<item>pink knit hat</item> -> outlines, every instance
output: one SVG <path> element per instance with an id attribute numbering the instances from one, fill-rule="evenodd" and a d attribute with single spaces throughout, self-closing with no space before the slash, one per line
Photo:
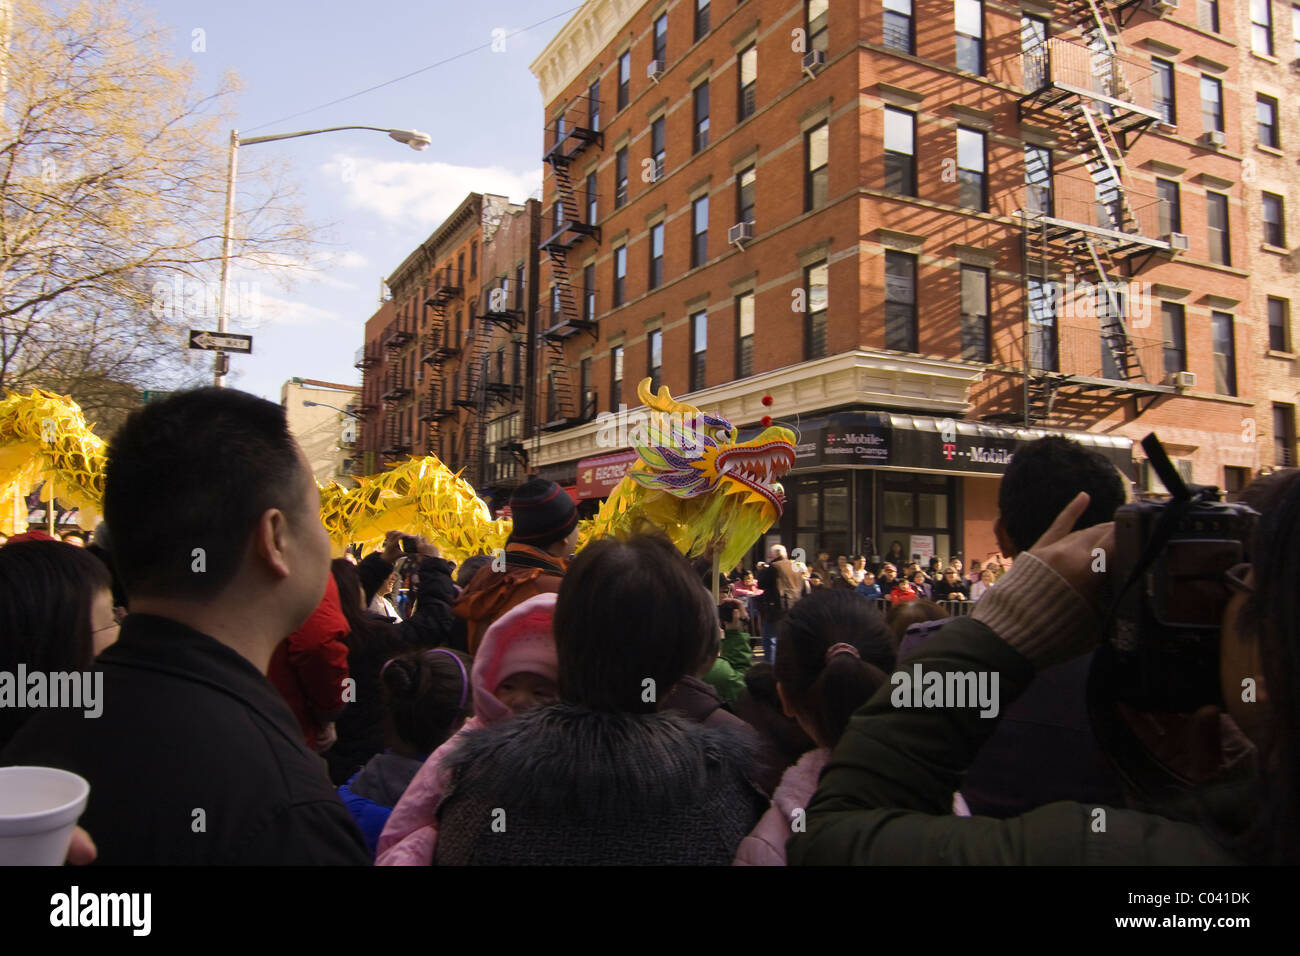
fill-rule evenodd
<path id="1" fill-rule="evenodd" d="M 558 681 L 558 660 L 552 629 L 552 619 L 556 598 L 555 593 L 543 593 L 530 598 L 511 609 L 488 628 L 475 656 L 471 678 L 474 700 L 474 714 L 487 725 L 511 716 L 511 710 L 493 695 L 504 679 L 515 673 L 530 672 Z"/>

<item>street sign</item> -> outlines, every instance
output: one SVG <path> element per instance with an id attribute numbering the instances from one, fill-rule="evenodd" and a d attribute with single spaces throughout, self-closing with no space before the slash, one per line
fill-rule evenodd
<path id="1" fill-rule="evenodd" d="M 189 335 L 189 348 L 203 350 L 220 350 L 247 354 L 252 352 L 252 336 L 240 334 L 190 330 Z"/>

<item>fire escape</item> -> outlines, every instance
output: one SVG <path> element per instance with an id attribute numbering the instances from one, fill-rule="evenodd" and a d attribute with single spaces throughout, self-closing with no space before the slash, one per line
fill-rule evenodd
<path id="1" fill-rule="evenodd" d="M 1162 115 L 1150 105 L 1149 68 L 1126 55 L 1118 41 L 1123 14 L 1133 15 L 1137 0 L 1069 0 L 1063 19 L 1075 23 L 1083 41 L 1051 36 L 1022 53 L 1026 94 L 1018 101 L 1021 121 L 1058 132 L 1058 152 L 1068 154 L 1077 170 L 1050 170 L 1042 186 L 1032 187 L 1023 217 L 1026 251 L 1036 251 L 1047 284 L 1046 265 L 1049 259 L 1067 262 L 1075 283 L 1089 283 L 1101 346 L 1101 375 L 1089 376 L 1032 369 L 1026 383 L 1025 422 L 1050 418 L 1057 389 L 1066 384 L 1088 391 L 1154 396 L 1172 389 L 1150 383 L 1147 366 L 1154 364 L 1152 350 L 1134 338 L 1126 315 L 1128 303 L 1121 289 L 1154 254 L 1172 249 L 1169 240 L 1158 237 L 1158 201 L 1133 189 L 1125 157 L 1139 136 Z M 1143 84 L 1134 82 L 1144 70 Z"/>
<path id="2" fill-rule="evenodd" d="M 522 289 L 514 290 L 515 281 L 501 275 L 494 285 L 482 290 L 471 312 L 469 334 L 463 366 L 466 371 L 466 392 L 455 399 L 455 405 L 469 410 L 471 418 L 464 451 L 463 463 L 476 488 L 485 486 L 485 432 L 490 413 L 499 403 L 522 400 L 523 385 L 506 383 L 504 371 L 504 351 L 495 350 L 493 346 L 501 341 L 498 330 L 504 331 L 509 342 L 521 329 L 526 318 L 522 306 Z M 494 367 L 492 363 L 496 355 L 498 364 Z"/>
<path id="3" fill-rule="evenodd" d="M 452 342 L 447 322 L 447 310 L 451 302 L 463 295 L 463 281 L 458 269 L 450 265 L 436 271 L 433 289 L 424 304 L 429 309 L 431 320 L 420 345 L 420 362 L 431 366 L 431 372 L 427 378 L 428 386 L 420 403 L 420 419 L 429 424 L 430 444 L 435 447 L 439 422 L 455 416 L 456 412 L 446 388 L 445 363 L 460 354 L 457 343 Z"/>
<path id="4" fill-rule="evenodd" d="M 363 372 L 363 389 L 359 403 L 354 410 L 358 413 L 357 426 L 357 446 L 362 449 L 361 460 L 364 464 L 354 465 L 354 474 L 365 474 L 367 465 L 372 465 L 374 461 L 366 461 L 369 452 L 373 451 L 370 430 L 370 417 L 380 409 L 374 398 L 382 386 L 382 382 L 375 381 L 375 377 L 369 377 L 364 374 L 379 365 L 379 348 L 368 343 L 357 350 L 354 361 L 354 367 Z"/>
<path id="5" fill-rule="evenodd" d="M 383 347 L 387 355 L 382 396 L 385 407 L 384 442 L 381 454 L 387 458 L 396 458 L 409 453 L 411 449 L 411 436 L 403 428 L 401 415 L 394 412 L 395 406 L 411 394 L 403 369 L 402 354 L 403 347 L 413 339 L 410 319 L 405 315 L 399 314 L 383 340 Z"/>
<path id="6" fill-rule="evenodd" d="M 565 343 L 572 336 L 585 332 L 598 339 L 597 325 L 589 305 L 589 290 L 575 292 L 569 265 L 570 252 L 588 238 L 600 243 L 600 228 L 596 224 L 596 196 L 575 189 L 571 176 L 572 165 L 589 147 L 604 148 L 603 133 L 589 125 L 594 105 L 584 96 L 577 103 L 585 105 L 584 124 L 570 123 L 564 113 L 548 131 L 554 143 L 542 159 L 551 167 L 555 185 L 555 202 L 547 219 L 553 232 L 539 247 L 547 254 L 554 286 L 548 302 L 540 308 L 539 324 L 545 344 L 549 371 L 538 379 L 547 381 L 547 401 L 542 430 L 554 431 L 584 422 L 585 395 L 575 401 L 565 354 Z"/>

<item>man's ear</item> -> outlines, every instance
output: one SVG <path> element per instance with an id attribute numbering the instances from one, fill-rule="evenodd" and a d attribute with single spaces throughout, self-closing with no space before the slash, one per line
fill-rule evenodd
<path id="1" fill-rule="evenodd" d="M 254 554 L 274 576 L 282 579 L 290 576 L 289 554 L 291 537 L 289 531 L 287 515 L 278 509 L 268 509 L 260 517 L 255 527 L 254 536 Z"/>
<path id="2" fill-rule="evenodd" d="M 994 518 L 993 531 L 1001 553 L 1004 557 L 1012 557 L 1019 551 L 1006 533 L 1000 515 Z"/>
<path id="3" fill-rule="evenodd" d="M 782 706 L 783 713 L 786 717 L 795 718 L 796 714 L 789 701 L 785 692 L 782 684 L 778 681 L 776 685 L 777 694 Z"/>

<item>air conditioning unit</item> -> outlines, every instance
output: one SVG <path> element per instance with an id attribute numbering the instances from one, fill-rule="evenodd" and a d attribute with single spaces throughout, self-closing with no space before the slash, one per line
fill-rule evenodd
<path id="1" fill-rule="evenodd" d="M 1179 389 L 1192 389 L 1196 387 L 1197 383 L 1197 377 L 1196 373 L 1188 371 L 1176 371 L 1169 373 L 1166 377 L 1166 384 L 1171 385 Z"/>
<path id="2" fill-rule="evenodd" d="M 356 420 L 349 420 L 343 424 L 341 431 L 340 439 L 343 444 L 352 444 L 356 442 Z"/>
<path id="3" fill-rule="evenodd" d="M 663 74 L 663 64 L 657 60 L 651 60 L 647 65 L 647 77 L 657 84 Z"/>
<path id="4" fill-rule="evenodd" d="M 1169 243 L 1171 252 L 1185 252 L 1189 250 L 1189 237 L 1182 233 L 1172 232 L 1163 237 L 1165 241 Z"/>
<path id="5" fill-rule="evenodd" d="M 739 244 L 752 239 L 754 235 L 753 222 L 746 221 L 732 225 L 728 232 L 728 242 L 731 244 Z"/>
<path id="6" fill-rule="evenodd" d="M 826 60 L 826 52 L 819 50 L 814 50 L 807 53 L 802 60 L 802 69 L 804 73 L 808 74 L 810 78 L 815 78 L 816 71 L 825 66 Z"/>
<path id="7" fill-rule="evenodd" d="M 1159 15 L 1175 10 L 1179 8 L 1179 0 L 1149 0 L 1149 7 L 1152 12 Z"/>
<path id="8" fill-rule="evenodd" d="M 1202 133 L 1201 142 L 1216 149 L 1226 147 L 1226 135 L 1223 131 L 1212 130 Z"/>

